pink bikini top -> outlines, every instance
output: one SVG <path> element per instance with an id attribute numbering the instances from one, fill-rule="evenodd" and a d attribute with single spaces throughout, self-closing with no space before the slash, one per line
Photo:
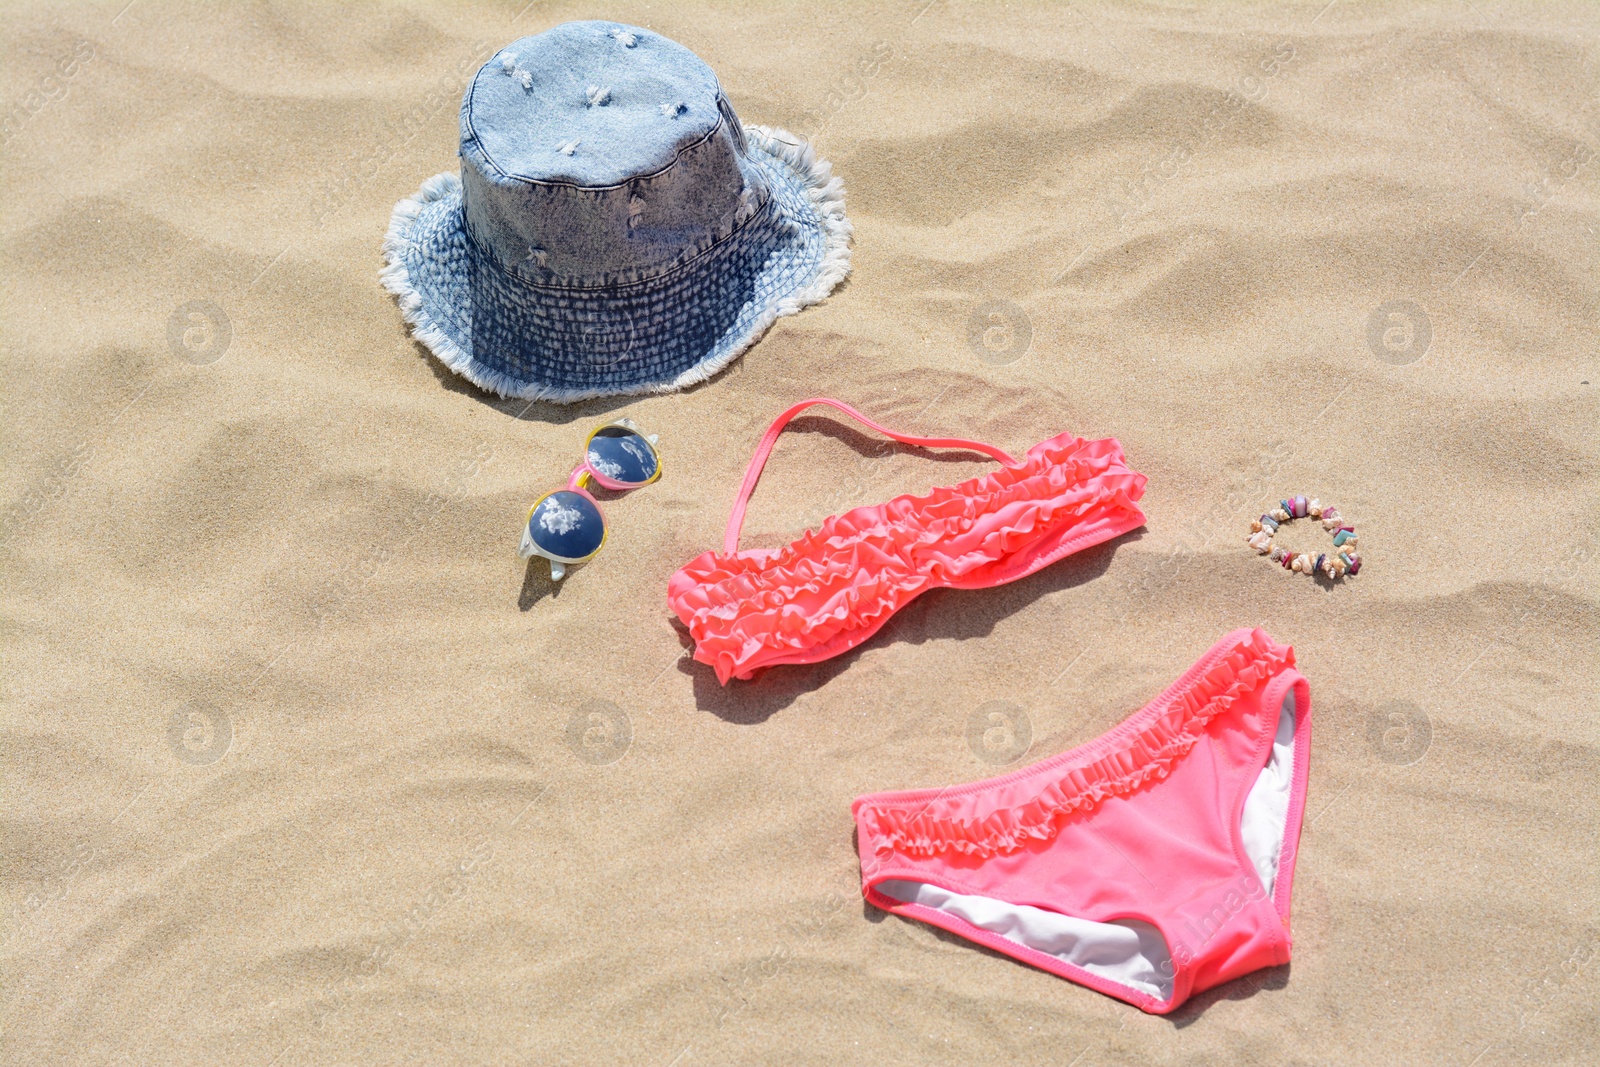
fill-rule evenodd
<path id="1" fill-rule="evenodd" d="M 782 413 L 769 428 L 752 458 L 728 521 L 722 553 L 706 552 L 681 568 L 669 581 L 668 603 L 696 640 L 694 659 L 713 666 L 720 681 L 749 678 L 761 667 L 819 662 L 865 642 L 903 606 L 925 591 L 940 587 L 983 588 L 1017 580 L 1069 554 L 1142 526 L 1146 519 L 1137 504 L 1147 479 L 1127 466 L 1119 443 L 1113 438 L 1090 441 L 1062 434 L 1034 446 L 1020 462 L 990 445 L 964 439 L 915 437 L 891 431 L 837 400 L 818 398 L 802 401 Z M 861 507 L 833 516 L 782 549 L 736 549 L 747 503 L 777 438 L 791 418 L 815 404 L 826 404 L 901 443 L 927 447 L 970 449 L 991 456 L 1005 466 L 995 472 L 920 496 L 903 495 L 877 506 Z"/>

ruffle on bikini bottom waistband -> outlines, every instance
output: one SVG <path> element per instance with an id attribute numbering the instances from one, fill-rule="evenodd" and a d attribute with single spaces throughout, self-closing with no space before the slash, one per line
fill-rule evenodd
<path id="1" fill-rule="evenodd" d="M 1117 737 L 1123 726 L 1106 736 L 1110 750 L 1085 752 L 1088 762 L 1074 765 L 1071 752 L 1057 758 L 1065 764 L 1057 769 L 1051 760 L 1010 780 L 973 785 L 926 801 L 908 801 L 905 807 L 875 806 L 869 796 L 857 802 L 857 820 L 877 853 L 898 851 L 911 856 L 930 856 L 950 850 L 982 858 L 1015 852 L 1033 841 L 1050 841 L 1070 816 L 1091 810 L 1107 797 L 1129 794 L 1147 783 L 1163 779 L 1196 743 L 1210 721 L 1265 684 L 1283 668 L 1294 664 L 1293 648 L 1275 643 L 1263 630 L 1255 629 L 1196 678 L 1151 706 L 1165 705 L 1146 723 L 1138 725 L 1151 708 L 1129 720 L 1127 736 Z M 973 818 L 957 814 L 967 792 L 978 789 L 992 797 L 994 790 L 1017 793 L 1026 798 Z M 1101 742 L 1086 747 L 1095 751 Z"/>

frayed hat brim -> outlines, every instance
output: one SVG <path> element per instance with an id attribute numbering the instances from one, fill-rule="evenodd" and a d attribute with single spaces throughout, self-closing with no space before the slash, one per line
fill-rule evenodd
<path id="1" fill-rule="evenodd" d="M 474 353 L 471 273 L 474 250 L 461 222 L 461 182 L 455 173 L 438 174 L 395 206 L 383 245 L 382 285 L 395 295 L 414 336 L 444 365 L 487 391 L 510 398 L 568 403 L 599 397 L 676 391 L 712 377 L 750 348 L 777 319 L 824 300 L 849 273 L 851 227 L 845 215 L 843 183 L 801 138 L 762 126 L 743 127 L 752 157 L 762 162 L 786 211 L 783 227 L 738 230 L 717 249 L 674 275 L 669 303 L 725 300 L 727 291 L 739 292 L 740 307 L 719 309 L 730 324 L 699 350 L 698 338 L 686 338 L 680 325 L 693 317 L 678 313 L 635 328 L 641 350 L 669 353 L 669 363 L 574 372 L 571 366 L 528 367 L 520 374 L 489 352 Z M 543 298 L 538 287 L 500 284 L 494 291 L 502 296 L 491 320 L 497 328 L 519 331 L 522 336 L 567 326 L 561 306 L 526 309 Z M 663 301 L 647 284 L 626 286 L 626 295 L 610 297 L 607 308 L 626 300 Z M 765 240 L 758 250 L 739 248 L 735 242 Z M 589 307 L 587 323 L 608 312 Z M 729 272 L 747 271 L 748 277 L 727 278 Z"/>

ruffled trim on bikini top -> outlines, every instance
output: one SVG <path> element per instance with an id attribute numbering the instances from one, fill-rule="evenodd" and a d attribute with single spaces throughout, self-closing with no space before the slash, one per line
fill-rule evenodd
<path id="1" fill-rule="evenodd" d="M 1128 794 L 1148 783 L 1164 779 L 1203 734 L 1208 724 L 1238 701 L 1255 692 L 1295 660 L 1292 647 L 1277 644 L 1258 628 L 1181 690 L 1165 695 L 1150 708 L 1161 708 L 1146 725 L 1141 714 L 1129 720 L 1126 736 L 1109 735 L 1110 749 L 1092 753 L 1091 761 L 1073 766 L 1072 752 L 1064 755 L 1060 768 L 1045 764 L 1009 781 L 979 783 L 900 808 L 861 805 L 856 817 L 874 837 L 876 851 L 926 857 L 950 850 L 981 858 L 1015 852 L 1034 841 L 1050 841 L 1071 816 L 1088 812 L 1106 798 Z M 968 819 L 952 813 L 967 793 L 977 790 L 1000 806 L 986 814 Z"/>
<path id="2" fill-rule="evenodd" d="M 783 549 L 702 554 L 673 575 L 668 588 L 669 603 L 696 641 L 695 658 L 713 665 L 722 683 L 777 651 L 805 651 L 854 628 L 873 627 L 923 590 L 977 578 L 976 572 L 1076 523 L 1110 515 L 1130 518 L 1129 528 L 1144 521 L 1135 501 L 1142 495 L 1145 477 L 1129 469 L 1116 439 L 1088 441 L 1063 434 L 1036 445 L 1018 465 L 917 497 L 907 495 L 831 517 Z"/>

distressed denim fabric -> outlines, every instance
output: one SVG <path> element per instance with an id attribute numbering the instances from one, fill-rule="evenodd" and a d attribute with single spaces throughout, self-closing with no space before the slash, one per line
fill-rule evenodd
<path id="1" fill-rule="evenodd" d="M 400 296 L 419 338 L 456 371 L 499 393 L 561 400 L 678 387 L 710 374 L 752 343 L 775 317 L 821 298 L 848 269 L 848 233 L 839 190 L 801 142 L 753 126 L 747 135 L 709 68 L 684 47 L 649 31 L 608 22 L 574 22 L 506 46 L 468 84 L 461 110 L 461 176 L 435 178 L 416 199 L 399 204 L 386 248 L 391 265 L 384 281 Z"/>

